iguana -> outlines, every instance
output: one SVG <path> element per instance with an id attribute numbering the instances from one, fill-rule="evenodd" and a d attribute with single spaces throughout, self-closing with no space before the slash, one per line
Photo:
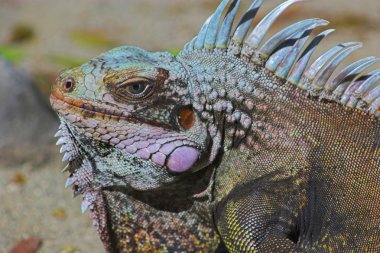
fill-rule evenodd
<path id="1" fill-rule="evenodd" d="M 234 30 L 233 25 L 240 0 L 223 0 L 201 29 L 198 35 L 185 46 L 178 56 L 165 52 L 148 52 L 139 48 L 126 46 L 113 49 L 78 67 L 63 71 L 52 87 L 51 102 L 60 117 L 61 125 L 57 134 L 70 176 L 66 186 L 73 186 L 74 196 L 83 195 L 82 210 L 88 210 L 107 252 L 380 252 L 380 127 L 378 117 L 380 113 L 380 70 L 369 71 L 379 59 L 370 57 L 357 61 L 337 72 L 337 67 L 352 52 L 360 47 L 360 43 L 350 42 L 337 45 L 311 62 L 311 58 L 319 43 L 334 30 L 328 29 L 312 37 L 312 31 L 329 23 L 321 19 L 307 19 L 286 27 L 264 41 L 268 30 L 282 12 L 299 0 L 287 0 L 273 10 L 251 29 L 254 18 L 263 0 L 254 0 Z"/>

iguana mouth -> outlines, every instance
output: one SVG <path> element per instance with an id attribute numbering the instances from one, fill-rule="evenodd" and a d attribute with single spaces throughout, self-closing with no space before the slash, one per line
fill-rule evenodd
<path id="1" fill-rule="evenodd" d="M 112 109 L 105 108 L 104 105 L 100 106 L 95 105 L 93 101 L 89 102 L 81 100 L 77 100 L 69 98 L 66 98 L 61 95 L 57 95 L 57 93 L 53 91 L 50 96 L 50 101 L 54 110 L 63 115 L 82 115 L 87 118 L 92 118 L 99 117 L 105 119 L 112 119 L 117 121 L 124 120 L 130 122 L 138 123 L 143 124 L 147 124 L 164 128 L 164 129 L 173 130 L 173 128 L 171 125 L 160 123 L 154 121 L 132 116 L 124 111 L 118 110 L 113 105 Z"/>
<path id="2" fill-rule="evenodd" d="M 63 110 L 72 110 L 77 111 L 77 114 L 80 113 L 87 117 L 103 116 L 108 116 L 109 118 L 113 118 L 117 120 L 124 119 L 129 121 L 132 120 L 138 120 L 135 118 L 130 117 L 132 116 L 127 116 L 126 113 L 115 109 L 112 110 L 94 105 L 94 103 L 81 100 L 77 100 L 63 97 L 64 96 L 57 96 L 55 92 L 50 95 L 50 99 L 54 109 L 59 112 Z"/>

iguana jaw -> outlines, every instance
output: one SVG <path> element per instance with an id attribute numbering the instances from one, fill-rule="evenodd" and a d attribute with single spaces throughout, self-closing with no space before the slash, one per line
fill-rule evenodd
<path id="1" fill-rule="evenodd" d="M 154 122 L 136 118 L 129 115 L 115 107 L 99 106 L 92 102 L 64 97 L 56 88 L 54 88 L 50 98 L 54 109 L 61 115 L 75 125 L 81 125 L 87 129 L 83 134 L 89 134 L 89 128 L 93 131 L 97 131 L 96 127 L 102 122 L 108 123 L 112 121 L 117 122 L 125 122 L 149 126 L 153 132 L 155 125 L 160 125 L 154 130 L 159 131 L 159 129 L 168 136 L 167 141 L 158 139 L 148 142 L 148 140 L 141 139 L 139 144 L 135 147 L 128 137 L 124 140 L 120 138 L 116 139 L 105 137 L 92 137 L 107 143 L 118 148 L 122 149 L 131 154 L 135 154 L 141 158 L 146 160 L 150 159 L 157 165 L 161 167 L 167 167 L 171 173 L 181 173 L 190 169 L 200 159 L 200 154 L 196 143 L 186 140 L 177 133 L 172 131 L 169 126 L 160 124 Z M 170 142 L 170 138 L 176 138 L 175 142 L 171 144 L 164 144 Z M 128 136 L 127 132 L 124 136 Z"/>

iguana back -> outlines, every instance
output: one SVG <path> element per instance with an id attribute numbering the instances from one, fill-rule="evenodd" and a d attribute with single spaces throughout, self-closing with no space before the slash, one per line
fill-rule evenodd
<path id="1" fill-rule="evenodd" d="M 137 48 L 123 47 L 111 50 L 82 66 L 62 73 L 53 87 L 52 102 L 62 121 L 59 136 L 71 174 L 67 185 L 74 185 L 74 191 L 84 195 L 84 210 L 88 207 L 107 250 L 111 252 L 160 251 L 177 251 L 281 252 L 380 252 L 380 200 L 379 161 L 380 69 L 366 73 L 379 60 L 373 57 L 359 60 L 333 75 L 339 64 L 362 44 L 353 42 L 337 45 L 311 62 L 311 57 L 318 45 L 332 30 L 323 31 L 308 41 L 314 29 L 329 24 L 322 19 L 308 19 L 289 26 L 264 41 L 268 30 L 281 13 L 298 0 L 286 1 L 272 11 L 249 33 L 253 20 L 263 0 L 255 0 L 232 33 L 232 28 L 240 0 L 223 0 L 216 11 L 206 22 L 199 33 L 177 57 L 164 53 L 150 53 Z"/>

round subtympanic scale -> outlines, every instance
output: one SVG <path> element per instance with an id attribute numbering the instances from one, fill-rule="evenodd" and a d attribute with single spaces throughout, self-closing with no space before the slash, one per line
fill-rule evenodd
<path id="1" fill-rule="evenodd" d="M 174 150 L 170 155 L 167 162 L 167 166 L 168 168 L 171 172 L 180 173 L 188 171 L 195 163 L 199 158 L 200 154 L 198 150 L 192 147 L 184 146 L 185 147 L 180 147 Z"/>
<path id="2" fill-rule="evenodd" d="M 194 126 L 195 120 L 195 118 L 193 110 L 191 107 L 184 107 L 180 109 L 178 115 L 178 119 L 181 126 L 185 129 L 189 129 Z"/>

